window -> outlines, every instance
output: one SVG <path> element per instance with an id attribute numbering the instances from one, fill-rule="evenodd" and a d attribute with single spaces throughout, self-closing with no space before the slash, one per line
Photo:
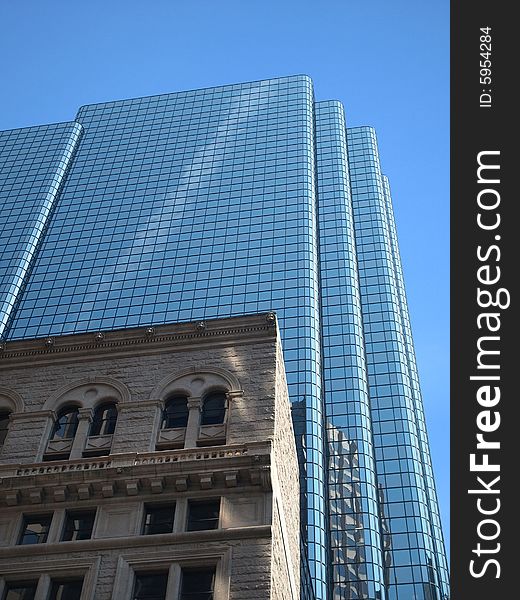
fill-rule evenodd
<path id="1" fill-rule="evenodd" d="M 194 531 L 214 529 L 218 528 L 220 505 L 220 499 L 211 499 L 213 500 L 195 501 L 190 501 L 188 505 L 188 522 L 187 531 Z"/>
<path id="2" fill-rule="evenodd" d="M 37 544 L 46 542 L 52 518 L 51 514 L 47 515 L 37 516 L 24 516 L 22 532 L 19 541 L 19 545 Z"/>
<path id="3" fill-rule="evenodd" d="M 83 584 L 83 578 L 79 579 L 53 580 L 49 597 L 49 600 L 80 600 Z"/>
<path id="4" fill-rule="evenodd" d="M 165 600 L 168 580 L 168 573 L 154 573 L 152 574 L 136 574 L 134 590 L 133 597 L 132 595 L 133 600 Z"/>
<path id="5" fill-rule="evenodd" d="M 8 432 L 9 422 L 9 412 L 5 411 L 0 411 L 0 447 L 3 445 Z"/>
<path id="6" fill-rule="evenodd" d="M 67 512 L 64 529 L 61 541 L 65 541 L 84 540 L 91 539 L 92 533 L 96 512 L 95 509 L 91 511 L 75 512 Z"/>
<path id="7" fill-rule="evenodd" d="M 217 392 L 209 395 L 204 398 L 202 406 L 201 425 L 211 425 L 224 423 L 226 412 L 226 394 L 223 392 Z"/>
<path id="8" fill-rule="evenodd" d="M 147 505 L 145 508 L 145 515 L 143 533 L 145 535 L 149 535 L 165 533 L 170 533 L 173 531 L 173 527 L 175 511 L 175 505 Z"/>
<path id="9" fill-rule="evenodd" d="M 204 568 L 196 568 L 182 569 L 182 576 L 180 600 L 213 600 L 215 572 L 215 567 L 208 567 Z"/>
<path id="10" fill-rule="evenodd" d="M 57 419 L 52 434 L 51 439 L 73 439 L 75 435 L 78 425 L 78 409 L 74 407 L 70 407 L 62 409 L 58 412 Z"/>
<path id="11" fill-rule="evenodd" d="M 4 600 L 34 600 L 37 586 L 37 582 L 21 582 L 17 583 L 13 582 L 14 583 L 7 583 L 5 589 L 3 597 Z"/>
<path id="12" fill-rule="evenodd" d="M 163 414 L 162 429 L 179 428 L 187 427 L 188 417 L 188 411 L 187 398 L 183 396 L 175 396 L 167 400 Z"/>
<path id="13" fill-rule="evenodd" d="M 94 410 L 93 417 L 89 432 L 89 436 L 109 435 L 114 433 L 117 420 L 117 406 L 113 403 L 106 403 L 99 406 Z"/>

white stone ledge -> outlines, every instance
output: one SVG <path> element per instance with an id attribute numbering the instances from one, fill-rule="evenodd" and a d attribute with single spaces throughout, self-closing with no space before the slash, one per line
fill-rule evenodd
<path id="1" fill-rule="evenodd" d="M 209 544 L 215 542 L 226 542 L 244 539 L 270 539 L 272 535 L 272 525 L 254 525 L 249 526 L 200 531 L 151 535 L 96 539 L 67 542 L 36 544 L 0 548 L 0 560 L 7 558 L 18 558 L 56 554 L 70 555 L 70 552 L 94 552 L 100 550 L 117 550 L 122 549 L 129 551 L 134 548 L 159 548 L 164 551 L 168 545 L 174 546 L 176 554 L 189 556 L 193 549 L 193 545 Z"/>
<path id="2" fill-rule="evenodd" d="M 133 467 L 145 465 L 153 465 L 172 464 L 182 462 L 195 462 L 232 459 L 245 456 L 249 457 L 257 455 L 271 454 L 271 442 L 257 442 L 244 445 L 207 447 L 201 448 L 159 451 L 148 453 L 137 453 L 115 454 L 104 457 L 34 463 L 30 464 L 12 464 L 0 466 L 0 479 L 11 477 L 37 476 L 41 475 L 46 476 L 55 474 L 94 471 L 106 469 L 114 469 Z"/>

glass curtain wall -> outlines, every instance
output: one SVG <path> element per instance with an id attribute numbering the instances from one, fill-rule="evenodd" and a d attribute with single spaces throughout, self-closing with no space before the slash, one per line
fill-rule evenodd
<path id="1" fill-rule="evenodd" d="M 369 127 L 346 128 L 343 106 L 335 101 L 315 103 L 312 82 L 306 75 L 83 106 L 73 122 L 1 132 L 0 232 L 6 248 L 0 263 L 0 336 L 3 340 L 40 337 L 276 311 L 279 319 L 300 464 L 302 512 L 310 579 L 315 583 L 317 600 L 443 600 L 448 595 L 446 562 L 388 181 L 382 174 L 374 131 Z"/>

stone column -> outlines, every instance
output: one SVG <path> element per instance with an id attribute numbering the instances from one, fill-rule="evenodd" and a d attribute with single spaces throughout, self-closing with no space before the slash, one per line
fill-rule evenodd
<path id="1" fill-rule="evenodd" d="M 66 513 L 65 509 L 58 509 L 54 511 L 50 527 L 48 533 L 47 539 L 47 543 L 55 543 L 60 541 L 60 536 L 63 530 Z"/>
<path id="2" fill-rule="evenodd" d="M 35 600 L 45 600 L 49 595 L 51 584 L 51 578 L 49 574 L 42 574 L 39 578 L 37 587 L 35 595 Z"/>
<path id="3" fill-rule="evenodd" d="M 243 428 L 244 424 L 243 420 L 233 421 L 232 416 L 232 409 L 235 404 L 238 405 L 238 415 L 244 409 L 243 402 L 243 396 L 244 394 L 242 390 L 228 391 L 226 395 L 227 401 L 227 408 L 225 421 L 226 427 L 226 443 L 229 444 L 235 443 L 238 433 L 238 437 L 243 439 Z"/>
<path id="4" fill-rule="evenodd" d="M 169 571 L 167 589 L 166 598 L 179 598 L 181 590 L 181 569 L 179 563 L 173 563 L 170 567 Z"/>
<path id="5" fill-rule="evenodd" d="M 33 411 L 21 413 L 10 414 L 9 431 L 3 446 L 1 456 L 2 463 L 29 463 L 38 462 L 41 460 L 48 443 L 52 428 L 56 418 L 56 412 L 50 410 L 40 411 Z"/>
<path id="6" fill-rule="evenodd" d="M 188 510 L 188 502 L 187 498 L 183 498 L 179 497 L 176 501 L 174 518 L 173 533 L 181 533 L 186 531 L 187 518 Z"/>
<path id="7" fill-rule="evenodd" d="M 188 400 L 188 411 L 189 411 L 185 437 L 184 448 L 193 448 L 197 446 L 200 421 L 201 401 L 201 397 L 190 397 Z"/>
<path id="8" fill-rule="evenodd" d="M 120 403 L 118 406 L 118 422 L 112 443 L 111 453 L 146 452 L 154 452 L 159 428 L 161 423 L 161 413 L 164 405 L 161 400 L 141 400 L 139 401 Z"/>
<path id="9" fill-rule="evenodd" d="M 78 425 L 72 446 L 69 459 L 71 460 L 81 458 L 86 444 L 86 440 L 88 436 L 90 425 L 92 421 L 92 412 L 91 408 L 80 408 L 78 411 Z"/>

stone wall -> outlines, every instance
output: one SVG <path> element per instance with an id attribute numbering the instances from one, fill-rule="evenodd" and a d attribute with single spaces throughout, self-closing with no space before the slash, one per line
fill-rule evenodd
<path id="1" fill-rule="evenodd" d="M 182 566 L 214 565 L 216 569 L 215 600 L 264 599 L 297 600 L 299 593 L 299 532 L 298 473 L 283 360 L 274 322 L 261 315 L 190 324 L 164 325 L 151 330 L 130 330 L 66 336 L 52 340 L 26 340 L 8 343 L 0 357 L 0 406 L 12 411 L 7 438 L 0 451 L 0 588 L 10 581 L 38 579 L 37 600 L 45 600 L 52 577 L 75 575 L 84 577 L 82 598 L 125 600 L 131 596 L 135 572 L 168 570 L 168 594 L 177 594 Z M 215 446 L 201 447 L 198 413 L 202 397 L 211 390 L 227 392 L 228 409 L 223 429 L 226 437 Z M 163 403 L 173 392 L 187 395 L 190 415 L 181 446 L 158 450 Z M 118 403 L 118 420 L 114 434 L 108 437 L 109 455 L 95 457 L 83 454 L 100 442 L 89 435 L 89 421 L 93 408 L 108 400 Z M 187 502 L 215 497 L 221 498 L 219 526 L 213 531 L 186 531 Z M 70 458 L 49 454 L 54 447 L 49 442 L 57 412 L 66 405 L 79 407 L 80 420 L 74 441 L 52 440 L 70 453 Z M 91 540 L 59 542 L 67 511 L 98 507 Z M 170 534 L 142 535 L 145 505 L 176 502 L 175 526 Z M 18 545 L 24 515 L 53 514 L 51 527 L 46 544 Z"/>

